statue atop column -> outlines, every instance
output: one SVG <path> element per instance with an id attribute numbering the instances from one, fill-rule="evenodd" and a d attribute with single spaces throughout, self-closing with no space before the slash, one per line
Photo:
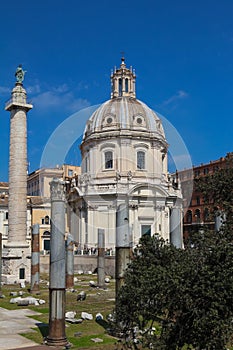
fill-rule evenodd
<path id="1" fill-rule="evenodd" d="M 17 68 L 15 73 L 16 81 L 17 82 L 22 84 L 22 82 L 23 82 L 26 71 L 25 72 L 22 68 L 22 66 L 20 63 L 19 66 Z"/>

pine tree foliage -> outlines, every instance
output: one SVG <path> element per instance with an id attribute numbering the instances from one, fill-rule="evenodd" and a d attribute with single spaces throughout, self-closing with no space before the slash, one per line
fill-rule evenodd
<path id="1" fill-rule="evenodd" d="M 125 338 L 125 348 L 138 349 L 175 350 L 180 349 L 213 350 L 221 350 L 226 349 L 232 337 L 233 331 L 233 245 L 232 218 L 233 198 L 232 194 L 233 180 L 233 174 L 231 166 L 226 168 L 208 177 L 199 180 L 198 187 L 206 197 L 209 203 L 214 202 L 226 215 L 226 221 L 219 232 L 207 232 L 203 230 L 193 233 L 185 249 L 177 249 L 156 235 L 152 237 L 143 236 L 139 244 L 134 251 L 134 257 L 125 274 L 125 284 L 121 289 L 116 301 L 116 322 L 118 331 Z"/>

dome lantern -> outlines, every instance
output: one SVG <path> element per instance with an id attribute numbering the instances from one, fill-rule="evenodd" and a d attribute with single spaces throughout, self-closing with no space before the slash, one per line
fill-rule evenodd
<path id="1" fill-rule="evenodd" d="M 123 96 L 136 98 L 135 85 L 136 76 L 134 70 L 133 72 L 132 67 L 128 68 L 126 66 L 124 57 L 121 58 L 121 63 L 120 68 L 114 69 L 114 73 L 111 74 L 111 88 L 112 86 L 111 98 L 123 97 L 125 97 Z"/>

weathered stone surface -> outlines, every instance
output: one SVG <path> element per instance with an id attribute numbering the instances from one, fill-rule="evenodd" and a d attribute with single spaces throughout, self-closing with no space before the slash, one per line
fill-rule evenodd
<path id="1" fill-rule="evenodd" d="M 89 281 L 89 285 L 94 288 L 98 286 L 97 285 L 94 281 L 90 280 L 92 281 Z"/>
<path id="2" fill-rule="evenodd" d="M 24 298 L 20 297 L 18 297 L 10 299 L 10 303 L 17 303 L 17 304 L 19 303 L 28 302 L 27 306 L 28 305 L 33 305 L 37 306 L 41 304 L 44 304 L 45 302 L 45 301 L 41 299 L 37 299 L 29 296 L 29 297 Z"/>
<path id="3" fill-rule="evenodd" d="M 86 312 L 82 312 L 81 314 L 81 318 L 85 320 L 93 320 L 93 315 Z"/>
<path id="4" fill-rule="evenodd" d="M 21 288 L 25 288 L 26 287 L 25 282 L 20 282 L 20 286 Z"/>
<path id="5" fill-rule="evenodd" d="M 75 317 L 76 316 L 76 312 L 74 311 L 69 311 L 65 313 L 65 318 L 70 319 Z"/>
<path id="6" fill-rule="evenodd" d="M 96 343 L 99 343 L 103 342 L 103 339 L 97 338 L 91 338 L 92 341 Z"/>
<path id="7" fill-rule="evenodd" d="M 79 324 L 83 322 L 83 320 L 81 319 L 69 318 L 64 319 L 66 320 L 66 322 L 73 324 Z"/>
<path id="8" fill-rule="evenodd" d="M 10 292 L 10 296 L 17 296 L 18 294 L 18 292 Z"/>
<path id="9" fill-rule="evenodd" d="M 28 306 L 29 305 L 29 301 L 24 299 L 20 299 L 22 300 L 18 300 L 17 305 L 20 306 Z"/>
<path id="10" fill-rule="evenodd" d="M 86 293 L 83 291 L 82 291 L 78 294 L 77 299 L 77 301 L 82 301 L 86 299 Z"/>

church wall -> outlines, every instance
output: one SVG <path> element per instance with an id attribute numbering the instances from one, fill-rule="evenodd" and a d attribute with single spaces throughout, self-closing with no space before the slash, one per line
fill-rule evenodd
<path id="1" fill-rule="evenodd" d="M 115 210 L 111 209 L 110 208 L 101 206 L 103 207 L 99 207 L 94 210 L 88 210 L 88 240 L 87 244 L 89 248 L 93 247 L 94 248 L 98 248 L 98 228 L 104 229 L 105 237 L 105 247 L 108 248 L 114 248 L 115 244 L 115 232 L 116 218 L 116 214 Z"/>

